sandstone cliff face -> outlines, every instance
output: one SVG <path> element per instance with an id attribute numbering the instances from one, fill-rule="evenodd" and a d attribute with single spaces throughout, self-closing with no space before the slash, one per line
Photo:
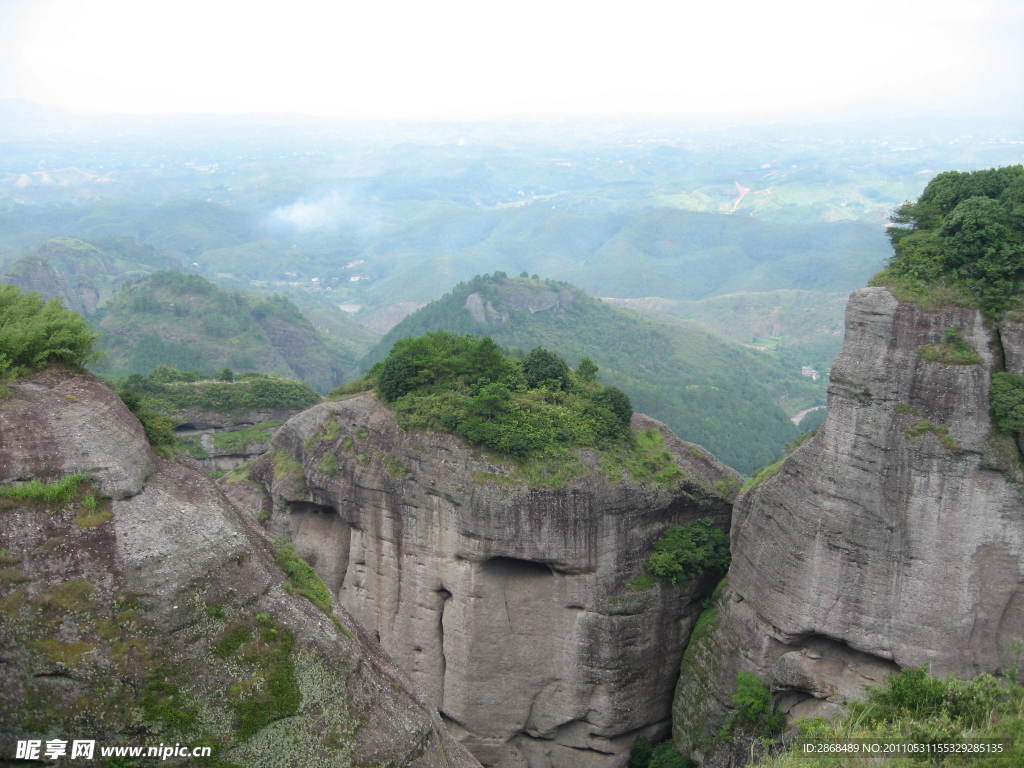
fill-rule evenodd
<path id="1" fill-rule="evenodd" d="M 351 617 L 336 607 L 333 619 L 288 590 L 263 534 L 250 516 L 239 513 L 191 462 L 162 460 L 151 453 L 139 424 L 112 392 L 91 376 L 53 370 L 16 382 L 0 405 L 0 482 L 6 485 L 32 477 L 49 480 L 83 472 L 92 479 L 70 503 L 0 498 L 0 739 L 0 754 L 12 757 L 14 739 L 96 739 L 100 746 L 175 743 L 219 746 L 215 766 L 340 766 L 380 764 L 469 768 L 477 763 L 448 735 L 437 714 L 414 695 L 405 675 L 371 643 L 362 640 Z"/>
<path id="2" fill-rule="evenodd" d="M 732 528 L 732 562 L 727 589 L 719 602 L 717 628 L 686 654 L 696 663 L 681 677 L 674 704 L 676 744 L 690 751 L 723 720 L 738 668 L 754 671 L 775 689 L 779 707 L 795 717 L 827 713 L 898 668 L 929 663 L 934 673 L 970 677 L 1005 665 L 1010 644 L 1024 635 L 1024 509 L 1018 451 L 1012 440 L 994 432 L 989 409 L 990 372 L 1006 363 L 1012 371 L 1022 366 L 1023 328 L 1004 325 L 1001 342 L 976 311 L 952 308 L 930 313 L 896 300 L 885 288 L 867 288 L 852 293 L 847 310 L 845 345 L 832 370 L 827 419 L 816 435 L 788 458 L 779 472 L 737 499 Z M 979 365 L 952 365 L 925 360 L 917 350 L 943 341 L 945 330 L 955 327 L 979 355 Z"/>
<path id="3" fill-rule="evenodd" d="M 697 446 L 679 441 L 659 422 L 635 415 L 634 428 L 659 429 L 689 480 L 673 488 L 626 479 L 611 480 L 596 469 L 597 456 L 583 455 L 594 467 L 587 477 L 559 489 L 530 487 L 514 477 L 512 466 L 494 462 L 448 434 L 403 432 L 387 407 L 370 394 L 315 406 L 285 423 L 273 440 L 275 451 L 257 461 L 252 473 L 270 493 L 270 528 L 291 538 L 335 592 L 339 601 L 438 705 L 453 734 L 487 766 L 622 766 L 636 736 L 658 737 L 668 732 L 670 703 L 679 657 L 709 583 L 675 587 L 660 583 L 639 591 L 630 585 L 658 536 L 669 526 L 707 517 L 727 526 L 729 503 L 709 488 L 729 486 L 738 476 Z"/>

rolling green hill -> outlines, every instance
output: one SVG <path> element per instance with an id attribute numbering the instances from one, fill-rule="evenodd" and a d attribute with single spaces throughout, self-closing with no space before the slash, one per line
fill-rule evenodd
<path id="1" fill-rule="evenodd" d="M 385 357 L 395 341 L 437 330 L 490 336 L 502 346 L 527 350 L 539 345 L 557 352 L 573 365 L 588 356 L 600 367 L 602 380 L 625 391 L 636 409 L 667 422 L 682 438 L 702 444 L 732 466 L 747 474 L 774 457 L 783 445 L 799 435 L 780 403 L 793 410 L 823 401 L 823 389 L 791 371 L 771 356 L 746 349 L 684 322 L 666 318 L 660 321 L 615 309 L 566 283 L 522 277 L 510 279 L 501 272 L 462 283 L 442 298 L 413 313 L 390 331 L 362 362 L 364 370 Z"/>
<path id="2" fill-rule="evenodd" d="M 40 244 L 34 251 L 10 264 L 1 277 L 0 281 L 39 292 L 46 298 L 58 298 L 71 310 L 87 316 L 94 314 L 99 306 L 121 287 L 158 269 L 175 265 L 169 259 L 154 249 L 129 238 L 120 238 L 94 243 L 71 237 L 53 237 Z"/>
<path id="3" fill-rule="evenodd" d="M 842 345 L 844 314 L 848 294 L 844 292 L 824 292 L 781 289 L 772 291 L 739 292 L 690 301 L 668 299 L 656 296 L 632 299 L 604 299 L 615 306 L 658 315 L 667 315 L 694 322 L 734 342 L 756 349 L 769 352 L 792 370 L 808 364 L 822 372 L 827 371 Z"/>
<path id="4" fill-rule="evenodd" d="M 226 291 L 199 277 L 173 272 L 158 272 L 114 295 L 97 316 L 97 325 L 102 334 L 99 346 L 106 355 L 97 368 L 111 375 L 145 374 L 158 365 L 211 373 L 226 367 L 241 371 L 257 371 L 301 379 L 323 392 L 337 385 L 355 368 L 355 361 L 340 346 L 327 342 L 290 300 L 276 296 L 264 299 Z"/>

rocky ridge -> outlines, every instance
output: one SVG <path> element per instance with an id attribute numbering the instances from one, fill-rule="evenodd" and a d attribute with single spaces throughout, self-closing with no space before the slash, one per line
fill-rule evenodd
<path id="1" fill-rule="evenodd" d="M 14 382 L 0 406 L 0 484 L 7 488 L 33 477 L 49 482 L 81 473 L 88 476 L 70 499 L 0 497 L 0 683 L 0 750 L 12 756 L 14 739 L 90 738 L 105 746 L 175 742 L 217 746 L 216 766 L 316 766 L 381 764 L 468 767 L 478 764 L 449 736 L 435 710 L 423 702 L 404 673 L 362 635 L 353 619 L 337 606 L 330 615 L 297 594 L 276 564 L 267 537 L 251 517 L 238 512 L 191 461 L 159 459 L 147 446 L 140 424 L 109 389 L 92 376 L 54 369 Z"/>
<path id="2" fill-rule="evenodd" d="M 854 291 L 847 307 L 845 345 L 832 370 L 826 421 L 813 438 L 789 456 L 778 471 L 737 499 L 732 528 L 732 563 L 726 588 L 709 618 L 710 631 L 687 649 L 674 703 L 674 740 L 683 753 L 695 752 L 705 765 L 742 764 L 713 737 L 727 716 L 739 669 L 756 672 L 774 690 L 776 706 L 792 718 L 831 713 L 897 669 L 929 663 L 934 674 L 970 677 L 1007 666 L 1011 649 L 1024 635 L 1024 498 L 1018 445 L 992 427 L 989 393 L 992 370 L 1024 371 L 1024 325 L 1005 321 L 997 331 L 975 309 L 947 308 L 930 313 L 897 299 L 884 287 Z M 977 353 L 974 364 L 948 364 L 920 352 L 943 343 L 951 329 Z"/>
<path id="3" fill-rule="evenodd" d="M 698 446 L 680 441 L 662 423 L 636 414 L 633 429 L 658 431 L 686 479 L 674 485 L 635 481 L 626 473 L 601 467 L 597 452 L 583 451 L 586 475 L 558 488 L 529 486 L 511 464 L 483 454 L 449 434 L 404 432 L 391 411 L 370 393 L 314 406 L 289 420 L 273 438 L 273 450 L 252 465 L 254 484 L 223 483 L 233 497 L 265 516 L 274 535 L 286 535 L 314 566 L 340 602 L 439 708 L 452 733 L 487 766 L 623 766 L 636 737 L 658 738 L 668 733 L 670 704 L 678 659 L 703 599 L 715 585 L 706 580 L 688 585 L 636 582 L 645 556 L 665 528 L 707 517 L 726 527 L 729 521 L 728 494 L 740 477 Z"/>

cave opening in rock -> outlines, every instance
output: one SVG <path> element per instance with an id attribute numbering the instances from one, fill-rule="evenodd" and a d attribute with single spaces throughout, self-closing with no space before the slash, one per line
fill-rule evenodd
<path id="1" fill-rule="evenodd" d="M 348 568 L 351 537 L 351 526 L 340 517 L 334 508 L 305 501 L 292 501 L 287 504 L 287 536 L 294 544 L 298 553 L 310 563 L 334 595 L 341 589 Z"/>

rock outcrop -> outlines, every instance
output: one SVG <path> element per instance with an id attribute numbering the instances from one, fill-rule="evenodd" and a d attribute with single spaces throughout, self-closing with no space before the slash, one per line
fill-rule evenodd
<path id="1" fill-rule="evenodd" d="M 634 429 L 658 430 L 686 479 L 673 485 L 636 481 L 626 472 L 599 464 L 597 452 L 582 452 L 584 474 L 558 488 L 532 486 L 521 478 L 514 466 L 488 457 L 453 436 L 437 433 L 408 433 L 399 428 L 392 411 L 369 393 L 312 407 L 285 423 L 273 440 L 274 451 L 253 464 L 252 475 L 265 488 L 272 532 L 289 537 L 325 580 L 339 601 L 442 711 L 451 732 L 487 766 L 623 766 L 635 738 L 666 735 L 678 659 L 703 599 L 714 585 L 706 581 L 679 587 L 637 579 L 655 540 L 669 526 L 708 517 L 725 527 L 729 519 L 728 495 L 739 477 L 697 446 L 677 440 L 660 422 L 634 415 Z"/>
<path id="2" fill-rule="evenodd" d="M 0 755 L 14 756 L 14 739 L 96 739 L 98 747 L 165 743 L 215 747 L 218 766 L 343 766 L 378 764 L 467 768 L 478 763 L 449 736 L 436 711 L 419 699 L 406 675 L 359 632 L 353 619 L 338 607 L 330 615 L 298 595 L 277 565 L 261 528 L 230 505 L 214 484 L 188 460 L 168 461 L 151 453 L 138 422 L 111 391 L 93 376 L 50 370 L 13 383 L 0 409 L 0 591 Z M 64 499 L 8 490 L 31 477 L 49 482 L 80 473 L 89 476 Z"/>
<path id="3" fill-rule="evenodd" d="M 707 764 L 727 764 L 721 755 L 707 755 L 701 740 L 723 722 L 739 669 L 756 672 L 775 690 L 777 705 L 793 717 L 831 712 L 898 668 L 929 664 L 934 674 L 970 677 L 1005 666 L 1012 643 L 1024 637 L 1024 501 L 1019 450 L 1011 437 L 995 432 L 989 411 L 991 371 L 1024 367 L 1022 328 L 1006 323 L 998 334 L 977 311 L 957 308 L 928 312 L 896 299 L 885 287 L 854 291 L 847 309 L 845 345 L 832 370 L 826 421 L 813 438 L 791 454 L 777 472 L 737 499 L 732 526 L 732 564 L 726 589 L 718 603 L 717 627 L 690 650 L 674 703 L 674 738 L 680 750 L 701 752 Z M 939 353 L 951 328 L 978 354 L 976 364 L 951 364 Z"/>
<path id="4" fill-rule="evenodd" d="M 203 469 L 212 472 L 222 472 L 234 469 L 246 461 L 270 450 L 271 440 L 281 424 L 300 410 L 296 408 L 255 409 L 242 411 L 216 411 L 198 408 L 188 408 L 176 413 L 174 417 L 179 422 L 174 431 L 186 453 L 197 461 Z"/>

